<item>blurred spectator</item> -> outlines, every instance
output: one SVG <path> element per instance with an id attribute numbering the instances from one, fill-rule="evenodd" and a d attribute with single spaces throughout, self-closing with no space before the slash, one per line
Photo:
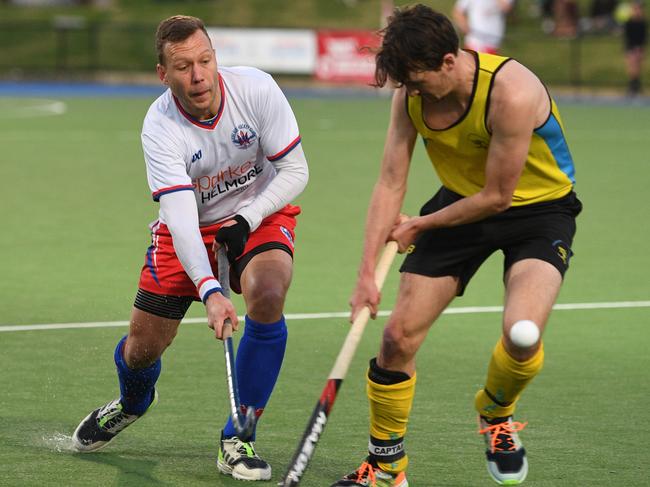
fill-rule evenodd
<path id="1" fill-rule="evenodd" d="M 543 17 L 552 17 L 553 15 L 553 10 L 554 0 L 539 0 L 540 8 Z"/>
<path id="2" fill-rule="evenodd" d="M 628 95 L 633 96 L 641 94 L 641 75 L 648 30 L 647 22 L 642 1 L 635 1 L 628 5 L 629 10 L 623 14 L 625 19 L 623 26 L 623 35 L 628 83 Z"/>
<path id="3" fill-rule="evenodd" d="M 453 17 L 458 27 L 464 35 L 464 47 L 474 50 L 493 54 L 497 53 L 505 33 L 506 16 L 512 9 L 515 0 L 457 0 L 453 10 Z"/>
<path id="4" fill-rule="evenodd" d="M 610 32 L 617 26 L 614 18 L 614 14 L 618 4 L 618 0 L 593 0 L 591 3 L 589 15 L 589 30 L 596 32 Z"/>
<path id="5" fill-rule="evenodd" d="M 578 34 L 579 9 L 576 0 L 554 0 L 553 5 L 554 27 L 553 34 L 559 37 L 574 37 Z"/>
<path id="6" fill-rule="evenodd" d="M 552 34 L 554 30 L 554 0 L 538 0 L 538 3 L 537 3 L 540 14 L 542 18 L 542 31 L 547 34 Z"/>
<path id="7" fill-rule="evenodd" d="M 590 8 L 590 17 L 595 18 L 599 18 L 604 17 L 613 19 L 614 13 L 618 4 L 618 0 L 592 0 Z"/>

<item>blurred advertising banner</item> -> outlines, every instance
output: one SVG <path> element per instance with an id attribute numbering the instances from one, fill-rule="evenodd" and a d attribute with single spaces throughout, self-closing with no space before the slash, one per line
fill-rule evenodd
<path id="1" fill-rule="evenodd" d="M 308 29 L 256 29 L 211 27 L 207 29 L 209 35 L 216 50 L 219 64 L 226 66 L 235 66 L 240 65 L 253 66 L 271 73 L 292 74 L 313 74 L 315 78 L 322 81 L 371 84 L 374 80 L 374 56 L 372 49 L 379 47 L 380 39 L 375 32 L 360 30 L 326 30 L 316 31 Z"/>
<path id="2" fill-rule="evenodd" d="M 331 31 L 323 30 L 318 32 L 318 55 L 315 72 L 316 79 L 324 81 L 351 82 L 369 84 L 374 82 L 374 72 L 375 66 L 373 49 L 380 46 L 381 39 L 375 32 L 358 30 L 352 31 Z"/>
<path id="3" fill-rule="evenodd" d="M 252 66 L 273 73 L 313 74 L 316 64 L 316 34 L 313 30 L 303 29 L 250 29 L 228 28 L 207 28 L 208 32 L 216 51 L 219 64 L 226 66 L 236 66 L 241 65 Z"/>

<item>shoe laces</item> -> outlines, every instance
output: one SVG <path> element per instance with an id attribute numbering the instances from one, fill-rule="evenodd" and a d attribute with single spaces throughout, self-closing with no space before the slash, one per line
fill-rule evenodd
<path id="1" fill-rule="evenodd" d="M 373 466 L 368 462 L 364 461 L 357 471 L 357 475 L 356 482 L 361 483 L 362 481 L 366 481 L 366 485 L 372 486 L 376 486 L 376 479 L 375 470 Z"/>
<path id="2" fill-rule="evenodd" d="M 240 454 L 252 458 L 256 458 L 257 456 L 252 442 L 245 442 L 241 440 L 237 437 L 233 437 L 230 439 L 234 442 L 233 446 L 235 451 Z"/>
<path id="3" fill-rule="evenodd" d="M 110 403 L 101 410 L 98 414 L 97 421 L 99 427 L 106 431 L 119 430 L 131 423 L 134 417 L 123 412 L 121 403 L 117 400 Z"/>
<path id="4" fill-rule="evenodd" d="M 395 476 L 378 468 L 368 461 L 364 461 L 360 467 L 347 478 L 354 481 L 356 484 L 369 487 L 385 487 L 394 486 Z"/>
<path id="5" fill-rule="evenodd" d="M 515 438 L 516 432 L 523 430 L 528 423 L 524 423 L 508 420 L 507 421 L 491 424 L 485 420 L 486 426 L 478 431 L 481 434 L 490 434 L 489 445 L 490 451 L 494 453 L 495 452 L 512 451 L 516 450 Z"/>

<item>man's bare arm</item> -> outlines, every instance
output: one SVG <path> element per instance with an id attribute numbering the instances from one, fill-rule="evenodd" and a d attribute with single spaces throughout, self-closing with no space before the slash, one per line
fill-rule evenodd
<path id="1" fill-rule="evenodd" d="M 379 177 L 374 187 L 367 214 L 364 247 L 357 286 L 351 300 L 352 310 L 352 319 L 365 304 L 369 305 L 374 318 L 379 300 L 379 294 L 374 283 L 375 264 L 379 253 L 393 229 L 401 208 L 406 191 L 409 166 L 417 134 L 405 109 L 406 89 L 400 88 L 395 91 L 392 101 L 390 121 L 386 138 Z"/>
<path id="2" fill-rule="evenodd" d="M 479 220 L 506 210 L 511 204 L 513 194 L 525 165 L 532 134 L 539 117 L 540 104 L 544 104 L 545 91 L 540 81 L 525 68 L 518 63 L 510 62 L 499 73 L 494 87 L 490 105 L 489 124 L 492 133 L 486 166 L 486 180 L 484 188 L 475 194 L 460 200 L 432 214 L 411 219 L 397 234 L 406 233 L 416 234 L 421 230 L 460 225 Z M 400 248 L 404 245 L 401 241 Z"/>

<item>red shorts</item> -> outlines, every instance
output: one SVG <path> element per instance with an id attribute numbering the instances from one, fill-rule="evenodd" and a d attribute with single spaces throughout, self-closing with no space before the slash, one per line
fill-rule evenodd
<path id="1" fill-rule="evenodd" d="M 152 227 L 152 243 L 147 251 L 139 282 L 139 288 L 159 295 L 190 296 L 199 301 L 199 297 L 196 287 L 183 268 L 175 252 L 171 235 L 167 226 L 157 221 Z M 237 260 L 245 265 L 231 265 L 231 287 L 234 292 L 240 293 L 239 277 L 241 272 L 252 255 L 260 252 L 253 252 L 261 247 L 265 249 L 276 248 L 286 249 L 293 255 L 295 235 L 296 217 L 300 212 L 300 206 L 287 205 L 277 212 L 265 218 L 257 229 L 250 234 L 243 253 Z M 218 275 L 215 256 L 212 250 L 212 245 L 216 234 L 222 223 L 199 228 L 206 248 L 214 275 Z"/>

